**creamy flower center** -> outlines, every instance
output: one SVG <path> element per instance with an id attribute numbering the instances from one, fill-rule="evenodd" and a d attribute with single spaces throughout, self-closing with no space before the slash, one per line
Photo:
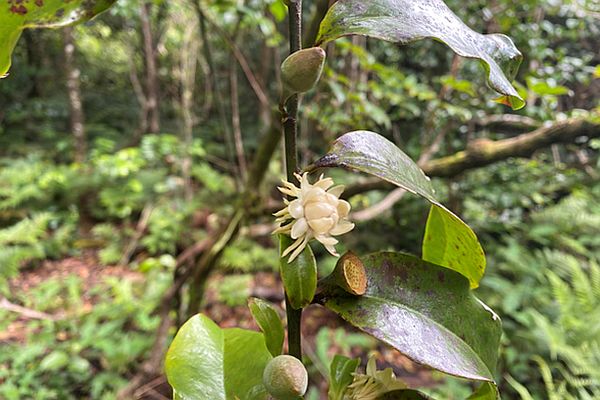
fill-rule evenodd
<path id="1" fill-rule="evenodd" d="M 347 220 L 351 205 L 346 201 L 338 198 L 344 190 L 343 186 L 333 186 L 332 178 L 321 178 L 312 185 L 309 181 L 306 173 L 302 176 L 296 176 L 301 183 L 300 188 L 284 180 L 284 187 L 279 188 L 281 192 L 295 199 L 286 204 L 288 206 L 274 215 L 278 217 L 277 221 L 282 225 L 274 232 L 288 234 L 296 241 L 282 253 L 282 257 L 293 251 L 289 259 L 290 262 L 303 250 L 310 239 L 315 239 L 322 243 L 331 254 L 337 256 L 334 246 L 339 241 L 332 236 L 342 235 L 353 229 L 354 225 Z"/>

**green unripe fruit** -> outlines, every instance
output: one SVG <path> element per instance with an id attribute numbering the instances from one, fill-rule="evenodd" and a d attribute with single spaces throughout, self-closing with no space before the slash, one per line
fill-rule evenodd
<path id="1" fill-rule="evenodd" d="M 294 400 L 305 394 L 308 386 L 308 374 L 302 362 L 293 356 L 285 355 L 281 355 L 272 359 L 267 365 L 263 374 L 263 383 L 268 392 L 274 399 L 281 400 Z"/>
<path id="2" fill-rule="evenodd" d="M 325 51 L 319 47 L 313 47 L 306 49 L 300 50 L 292 54 L 284 60 L 281 66 L 281 77 L 283 85 L 283 89 L 284 93 L 283 100 L 285 100 L 294 94 L 306 92 L 314 87 L 320 78 L 325 63 L 326 55 Z"/>

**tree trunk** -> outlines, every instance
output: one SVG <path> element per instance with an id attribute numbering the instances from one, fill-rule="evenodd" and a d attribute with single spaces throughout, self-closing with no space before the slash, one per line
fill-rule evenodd
<path id="1" fill-rule="evenodd" d="M 82 174 L 89 174 L 85 164 L 87 156 L 87 140 L 85 128 L 85 117 L 83 108 L 80 84 L 80 71 L 77 67 L 75 61 L 75 47 L 72 27 L 67 27 L 63 30 L 64 52 L 64 68 L 66 75 L 66 84 L 68 93 L 70 116 L 70 129 L 73 135 L 74 145 L 73 159 L 82 169 Z M 87 235 L 93 226 L 91 212 L 89 208 L 89 198 L 92 194 L 85 187 L 76 200 L 79 214 L 79 226 L 80 234 Z"/>
<path id="2" fill-rule="evenodd" d="M 76 67 L 74 57 L 75 46 L 73 39 L 73 27 L 67 27 L 63 30 L 64 48 L 64 65 L 66 74 L 70 114 L 70 129 L 73 135 L 74 141 L 74 161 L 77 163 L 82 163 L 85 161 L 87 152 L 87 145 L 81 94 L 80 85 L 80 70 Z"/>
<path id="3" fill-rule="evenodd" d="M 247 177 L 247 167 L 244 150 L 242 133 L 241 130 L 239 106 L 238 75 L 237 77 L 237 66 L 232 59 L 232 63 L 229 69 L 230 87 L 231 117 L 234 142 L 238 166 L 242 181 L 245 182 Z"/>
<path id="4" fill-rule="evenodd" d="M 148 133 L 155 133 L 159 132 L 160 128 L 159 101 L 159 90 L 156 55 L 155 46 L 153 38 L 151 21 L 150 19 L 152 2 L 143 1 L 140 5 L 140 19 L 141 23 L 143 44 L 145 59 L 146 74 L 145 78 L 146 90 L 146 104 L 148 115 L 148 122 L 147 126 Z"/>
<path id="5" fill-rule="evenodd" d="M 191 26 L 185 33 L 181 54 L 180 72 L 181 78 L 181 106 L 183 121 L 183 132 L 185 148 L 185 154 L 182 161 L 182 173 L 184 181 L 184 196 L 187 201 L 191 201 L 193 196 L 193 191 L 191 175 L 192 163 L 192 157 L 190 152 L 193 142 L 193 132 L 195 117 L 193 107 L 193 101 L 196 77 L 196 69 L 198 58 L 198 48 L 194 40 L 196 31 L 195 26 Z"/>

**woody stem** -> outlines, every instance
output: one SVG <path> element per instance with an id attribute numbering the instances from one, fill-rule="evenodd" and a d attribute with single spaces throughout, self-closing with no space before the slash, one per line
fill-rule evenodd
<path id="1" fill-rule="evenodd" d="M 298 95 L 294 95 L 287 101 L 283 117 L 283 122 L 285 145 L 285 156 L 287 178 L 289 182 L 294 182 L 294 173 L 298 171 L 298 157 L 297 142 L 298 126 L 297 122 L 299 101 Z M 302 359 L 301 338 L 301 327 L 302 309 L 297 310 L 293 309 L 286 294 L 286 305 L 288 340 L 288 350 L 289 354 L 301 360 Z M 301 25 L 302 9 L 302 0 L 291 0 L 289 7 L 289 34 L 290 54 L 291 54 L 301 49 L 301 41 L 302 29 Z"/>

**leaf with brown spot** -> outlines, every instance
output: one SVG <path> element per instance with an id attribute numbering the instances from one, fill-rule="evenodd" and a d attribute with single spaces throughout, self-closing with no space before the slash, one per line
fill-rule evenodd
<path id="1" fill-rule="evenodd" d="M 468 280 L 460 274 L 409 255 L 397 253 L 381 252 L 362 257 L 368 277 L 367 292 L 362 296 L 352 296 L 340 290 L 333 290 L 325 296 L 324 305 L 355 326 L 394 347 L 413 360 L 449 374 L 473 380 L 493 383 L 501 332 L 501 323 L 498 317 L 472 294 Z"/>
<path id="2" fill-rule="evenodd" d="M 8 0 L 0 3 L 0 77 L 6 76 L 11 64 L 11 55 L 23 30 L 27 28 L 55 28 L 86 21 L 109 8 L 117 0 L 73 0 L 69 1 L 59 0 Z"/>

